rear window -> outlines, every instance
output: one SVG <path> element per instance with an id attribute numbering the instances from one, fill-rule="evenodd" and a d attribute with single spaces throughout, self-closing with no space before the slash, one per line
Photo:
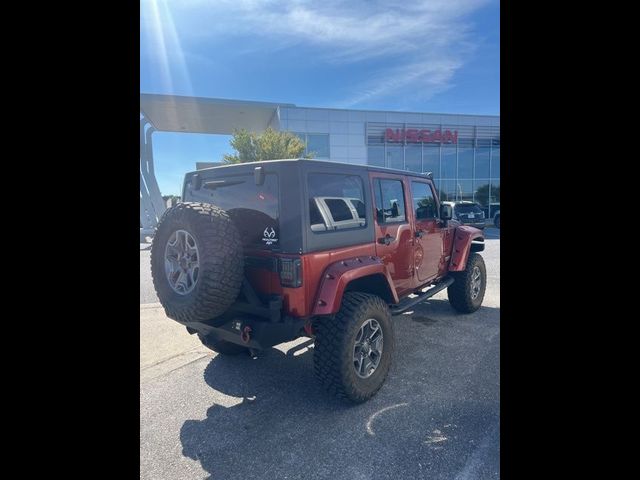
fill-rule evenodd
<path id="1" fill-rule="evenodd" d="M 464 214 L 473 213 L 481 213 L 482 211 L 480 208 L 477 204 L 459 204 L 455 206 L 455 212 L 458 213 Z"/>
<path id="2" fill-rule="evenodd" d="M 255 185 L 254 174 L 246 174 L 226 177 L 219 177 L 209 180 L 210 184 L 205 179 L 203 187 L 212 193 L 212 203 L 227 211 L 239 231 L 244 246 L 250 247 L 277 248 L 279 243 L 279 224 L 278 179 L 276 174 L 266 174 L 264 185 Z"/>
<path id="3" fill-rule="evenodd" d="M 354 175 L 342 175 L 313 173 L 308 175 L 310 227 L 313 232 L 322 232 L 354 228 L 366 228 L 366 212 L 364 200 L 364 186 L 361 178 Z"/>

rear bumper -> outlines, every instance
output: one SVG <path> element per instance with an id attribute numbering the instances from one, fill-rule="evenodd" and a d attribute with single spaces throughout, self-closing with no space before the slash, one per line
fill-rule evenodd
<path id="1" fill-rule="evenodd" d="M 304 334 L 304 328 L 308 320 L 304 318 L 297 318 L 283 315 L 283 300 L 281 296 L 272 296 L 266 304 L 258 296 L 246 277 L 243 282 L 241 298 L 243 295 L 246 301 L 237 301 L 229 308 L 225 314 L 207 321 L 199 322 L 183 322 L 179 320 L 174 320 L 184 325 L 190 334 L 198 333 L 214 340 L 221 340 L 254 349 L 265 349 L 284 342 L 293 340 Z"/>
<path id="2" fill-rule="evenodd" d="M 209 322 L 191 322 L 187 323 L 179 322 L 185 326 L 190 334 L 199 333 L 217 340 L 221 340 L 254 349 L 266 349 L 278 344 L 296 339 L 304 334 L 304 326 L 308 320 L 290 317 L 284 317 L 278 322 L 273 322 L 257 316 L 240 314 L 232 316 L 231 318 L 225 317 L 224 323 L 220 323 L 220 319 L 215 319 L 215 325 Z"/>

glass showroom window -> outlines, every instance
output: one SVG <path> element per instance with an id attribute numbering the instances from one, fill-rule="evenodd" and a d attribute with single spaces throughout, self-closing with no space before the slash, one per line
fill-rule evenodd
<path id="1" fill-rule="evenodd" d="M 490 191 L 489 193 L 490 195 L 489 200 L 490 198 L 490 203 L 500 203 L 500 180 L 498 179 L 492 179 L 491 182 Z"/>
<path id="2" fill-rule="evenodd" d="M 305 154 L 309 153 L 313 153 L 313 158 L 330 158 L 329 141 L 329 134 L 307 134 L 306 144 L 307 148 Z"/>
<path id="3" fill-rule="evenodd" d="M 404 148 L 396 146 L 392 147 L 388 146 L 386 148 L 386 160 L 387 158 L 386 166 L 389 168 L 400 169 L 404 169 L 403 152 Z"/>
<path id="4" fill-rule="evenodd" d="M 476 148 L 475 159 L 475 178 L 490 178 L 490 157 L 491 151 L 490 147 L 483 147 L 480 146 Z"/>
<path id="5" fill-rule="evenodd" d="M 304 154 L 305 156 L 310 153 L 313 153 L 313 158 L 321 158 L 326 159 L 330 158 L 329 141 L 329 134 L 313 134 L 297 132 L 292 132 L 304 142 L 306 146 Z"/>
<path id="6" fill-rule="evenodd" d="M 423 172 L 432 172 L 435 179 L 440 177 L 440 145 L 427 145 L 425 144 L 423 148 Z"/>
<path id="7" fill-rule="evenodd" d="M 440 201 L 456 201 L 456 181 L 443 179 L 438 181 L 437 185 Z"/>
<path id="8" fill-rule="evenodd" d="M 473 182 L 471 179 L 467 180 L 462 180 L 458 179 L 456 185 L 456 201 L 473 201 Z"/>
<path id="9" fill-rule="evenodd" d="M 498 142 L 498 145 L 492 147 L 491 158 L 491 178 L 500 178 L 500 147 Z"/>
<path id="10" fill-rule="evenodd" d="M 443 178 L 456 179 L 456 164 L 457 150 L 455 145 L 446 145 L 442 147 L 442 150 L 441 177 Z"/>
<path id="11" fill-rule="evenodd" d="M 484 207 L 489 205 L 490 182 L 489 179 L 474 179 L 474 201 L 480 205 Z"/>
<path id="12" fill-rule="evenodd" d="M 473 179 L 473 159 L 474 155 L 473 144 L 473 139 L 460 139 L 458 146 L 458 170 L 457 179 Z"/>
<path id="13" fill-rule="evenodd" d="M 368 164 L 372 165 L 385 167 L 385 146 L 368 146 Z"/>
<path id="14" fill-rule="evenodd" d="M 414 172 L 422 172 L 422 145 L 407 145 L 405 149 L 405 169 Z"/>

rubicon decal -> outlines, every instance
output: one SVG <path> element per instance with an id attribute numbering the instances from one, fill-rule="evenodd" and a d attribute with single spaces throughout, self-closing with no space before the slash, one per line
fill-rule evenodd
<path id="1" fill-rule="evenodd" d="M 263 232 L 263 236 L 262 241 L 267 245 L 271 245 L 278 242 L 278 240 L 276 237 L 276 233 L 273 227 L 267 227 Z"/>
<path id="2" fill-rule="evenodd" d="M 450 143 L 457 144 L 458 135 L 458 131 L 445 130 L 443 133 L 440 129 L 433 131 L 426 129 L 394 129 L 388 128 L 385 130 L 384 141 L 392 143 L 396 142 L 417 143 Z"/>

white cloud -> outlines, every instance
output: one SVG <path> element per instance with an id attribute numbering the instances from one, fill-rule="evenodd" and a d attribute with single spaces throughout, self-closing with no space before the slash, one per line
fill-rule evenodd
<path id="1" fill-rule="evenodd" d="M 204 38 L 217 36 L 248 35 L 262 38 L 272 49 L 298 45 L 314 47 L 317 51 L 316 59 L 322 62 L 354 65 L 370 59 L 388 59 L 391 66 L 372 72 L 370 79 L 365 84 L 353 85 L 351 97 L 340 103 L 344 106 L 354 106 L 389 94 L 401 87 L 412 88 L 426 99 L 448 88 L 457 70 L 462 67 L 474 49 L 468 16 L 490 0 L 389 0 L 385 1 L 293 0 L 178 0 L 166 2 L 184 45 L 196 44 Z"/>

